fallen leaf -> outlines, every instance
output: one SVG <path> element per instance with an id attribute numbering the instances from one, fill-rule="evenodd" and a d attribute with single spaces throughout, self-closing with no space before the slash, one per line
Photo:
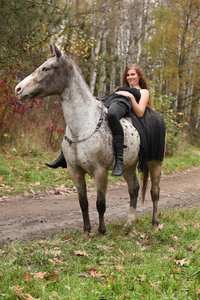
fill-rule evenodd
<path id="1" fill-rule="evenodd" d="M 24 276 L 27 282 L 31 282 L 32 281 L 32 277 L 29 275 L 32 275 L 28 272 L 24 273 Z"/>
<path id="2" fill-rule="evenodd" d="M 162 230 L 164 228 L 164 224 L 160 224 L 159 226 L 158 224 L 158 230 Z"/>
<path id="3" fill-rule="evenodd" d="M 57 263 L 63 263 L 63 259 L 58 259 L 56 256 L 53 260 Z"/>
<path id="4" fill-rule="evenodd" d="M 2 256 L 5 252 L 5 251 L 0 250 L 0 256 Z"/>
<path id="5" fill-rule="evenodd" d="M 53 251 L 45 251 L 45 255 L 52 254 L 50 255 L 59 256 L 61 253 L 61 251 L 55 250 L 51 250 Z"/>
<path id="6" fill-rule="evenodd" d="M 107 264 L 106 263 L 108 262 L 104 261 L 99 263 L 101 265 Z"/>
<path id="7" fill-rule="evenodd" d="M 148 239 L 153 235 L 149 232 L 146 238 Z"/>
<path id="8" fill-rule="evenodd" d="M 102 277 L 106 277 L 105 276 L 102 272 L 101 274 L 101 271 L 96 272 L 98 271 L 91 271 L 91 273 L 90 273 L 92 277 L 100 277 L 98 278 Z"/>
<path id="9" fill-rule="evenodd" d="M 170 234 L 170 238 L 174 239 L 176 241 L 174 245 L 172 246 L 177 247 L 178 246 L 178 242 L 179 240 L 177 236 L 171 235 Z"/>
<path id="10" fill-rule="evenodd" d="M 37 183 L 36 181 L 34 185 L 36 186 L 40 186 L 41 184 L 39 181 Z"/>
<path id="11" fill-rule="evenodd" d="M 171 270 L 174 276 L 175 274 L 180 272 L 180 269 L 179 268 L 176 270 L 171 269 Z"/>
<path id="12" fill-rule="evenodd" d="M 169 236 L 171 237 L 169 238 L 171 238 L 177 241 L 179 240 L 177 236 L 174 236 L 173 234 Z"/>
<path id="13" fill-rule="evenodd" d="M 200 293 L 200 289 L 198 288 L 196 288 L 196 293 L 194 294 L 199 294 Z"/>
<path id="14" fill-rule="evenodd" d="M 84 256 L 87 257 L 88 255 L 85 251 L 81 251 L 77 250 L 79 251 L 74 251 L 76 255 L 80 256 Z"/>
<path id="15" fill-rule="evenodd" d="M 94 270 L 92 271 L 97 271 L 97 269 L 93 266 L 86 266 L 86 269 L 91 270 L 89 271 Z"/>
<path id="16" fill-rule="evenodd" d="M 14 290 L 17 296 L 22 299 L 27 300 L 41 300 L 41 296 L 40 298 L 35 298 L 30 295 L 31 294 L 26 294 L 21 291 L 25 288 L 23 287 L 17 286 L 13 288 L 15 289 Z"/>
<path id="17" fill-rule="evenodd" d="M 35 278 L 37 278 L 44 279 L 44 278 L 47 273 L 48 272 L 40 272 L 36 273 L 29 273 Z"/>
<path id="18" fill-rule="evenodd" d="M 44 275 L 44 279 L 46 279 L 53 278 L 57 276 L 57 274 L 53 273 L 45 276 Z"/>
<path id="19" fill-rule="evenodd" d="M 130 237 L 135 237 L 135 234 L 131 232 L 129 234 Z"/>
<path id="20" fill-rule="evenodd" d="M 145 234 L 141 234 L 140 237 L 143 239 L 145 239 Z"/>
<path id="21" fill-rule="evenodd" d="M 133 230 L 132 233 L 134 233 L 136 235 L 140 234 L 135 230 Z"/>
<path id="22" fill-rule="evenodd" d="M 124 269 L 124 267 L 122 266 L 117 265 L 116 267 L 115 265 L 115 269 L 118 270 Z"/>
<path id="23" fill-rule="evenodd" d="M 25 288 L 23 287 L 18 286 L 14 287 L 14 290 L 17 296 L 21 298 L 23 297 L 24 293 L 21 291 Z"/>
<path id="24" fill-rule="evenodd" d="M 142 250 L 140 251 L 144 251 L 149 247 L 144 247 L 140 249 Z"/>
<path id="25" fill-rule="evenodd" d="M 184 259 L 180 260 L 174 259 L 174 261 L 178 266 L 180 264 L 182 266 L 187 264 L 188 266 L 189 262 L 188 260 L 187 262 L 185 257 Z"/>

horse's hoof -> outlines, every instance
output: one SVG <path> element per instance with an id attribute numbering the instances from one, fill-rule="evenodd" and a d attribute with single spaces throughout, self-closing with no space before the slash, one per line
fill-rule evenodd
<path id="1" fill-rule="evenodd" d="M 85 240 L 86 238 L 87 240 L 90 236 L 90 232 L 86 231 L 84 231 Z"/>
<path id="2" fill-rule="evenodd" d="M 133 222 L 130 221 L 130 220 L 126 220 L 128 221 L 123 225 L 126 227 L 127 227 L 131 226 Z"/>
<path id="3" fill-rule="evenodd" d="M 157 230 L 158 228 L 159 222 L 157 221 L 152 221 L 152 225 L 154 230 Z"/>
<path id="4" fill-rule="evenodd" d="M 98 238 L 99 240 L 103 238 L 105 234 L 103 233 L 99 233 Z"/>

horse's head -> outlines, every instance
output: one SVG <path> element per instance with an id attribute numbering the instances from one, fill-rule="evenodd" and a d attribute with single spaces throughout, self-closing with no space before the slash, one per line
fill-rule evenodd
<path id="1" fill-rule="evenodd" d="M 42 97 L 52 95 L 60 95 L 67 86 L 69 86 L 69 82 L 71 77 L 70 74 L 73 70 L 73 64 L 65 58 L 67 57 L 63 55 L 55 45 L 50 47 L 51 49 L 52 58 L 49 59 L 38 68 L 30 75 L 23 80 L 16 86 L 15 91 L 16 96 L 19 100 L 24 101 L 30 98 L 38 97 Z"/>

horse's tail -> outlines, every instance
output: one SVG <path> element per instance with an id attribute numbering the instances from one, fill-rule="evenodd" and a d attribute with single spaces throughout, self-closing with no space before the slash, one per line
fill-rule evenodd
<path id="1" fill-rule="evenodd" d="M 142 202 L 143 204 L 145 200 L 145 196 L 148 183 L 148 179 L 149 169 L 146 163 L 143 170 L 143 176 L 142 191 Z"/>

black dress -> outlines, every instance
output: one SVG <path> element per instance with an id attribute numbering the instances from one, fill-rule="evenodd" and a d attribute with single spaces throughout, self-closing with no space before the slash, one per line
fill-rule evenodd
<path id="1" fill-rule="evenodd" d="M 127 116 L 131 117 L 132 122 L 133 126 L 137 129 L 140 135 L 141 141 L 139 156 L 139 163 L 138 167 L 139 171 L 143 171 L 146 162 L 154 160 L 163 161 L 164 157 L 165 147 L 165 125 L 163 120 L 157 113 L 147 106 L 143 115 L 140 119 L 135 114 L 133 110 L 131 98 L 113 93 L 108 95 L 101 99 L 101 100 L 106 107 L 109 108 L 110 104 L 116 101 L 120 105 L 126 108 L 127 112 Z M 135 98 L 138 104 L 141 97 L 140 90 L 135 88 L 127 87 L 120 87 L 115 91 L 127 91 L 131 93 Z"/>

